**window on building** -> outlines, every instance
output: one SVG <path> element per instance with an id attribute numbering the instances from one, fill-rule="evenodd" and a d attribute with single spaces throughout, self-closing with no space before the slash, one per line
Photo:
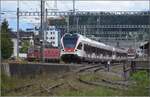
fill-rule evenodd
<path id="1" fill-rule="evenodd" d="M 54 40 L 53 42 L 52 40 L 51 44 L 55 44 Z"/>

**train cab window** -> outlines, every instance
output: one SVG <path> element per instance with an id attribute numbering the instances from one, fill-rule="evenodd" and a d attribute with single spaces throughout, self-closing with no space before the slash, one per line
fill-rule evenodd
<path id="1" fill-rule="evenodd" d="M 79 43 L 78 47 L 76 48 L 79 49 L 81 50 L 82 48 L 82 43 Z"/>
<path id="2" fill-rule="evenodd" d="M 67 35 L 63 37 L 63 43 L 65 48 L 75 48 L 78 38 L 78 36 L 76 35 Z"/>

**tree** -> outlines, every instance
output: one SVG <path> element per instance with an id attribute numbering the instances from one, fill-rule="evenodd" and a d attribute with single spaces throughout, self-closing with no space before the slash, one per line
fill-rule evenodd
<path id="1" fill-rule="evenodd" d="M 22 41 L 21 47 L 22 45 L 22 47 L 20 51 L 22 53 L 27 53 L 28 51 L 28 47 L 29 49 L 30 45 L 29 41 L 26 40 Z"/>
<path id="2" fill-rule="evenodd" d="M 8 28 L 8 23 L 6 19 L 4 19 L 3 23 L 2 21 L 1 30 L 1 55 L 2 59 L 7 59 L 12 55 L 13 49 L 13 44 L 11 40 L 9 31 L 10 31 Z"/>

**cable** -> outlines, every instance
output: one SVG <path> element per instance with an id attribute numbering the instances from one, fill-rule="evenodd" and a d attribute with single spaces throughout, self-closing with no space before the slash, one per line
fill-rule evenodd
<path id="1" fill-rule="evenodd" d="M 0 12 L 16 12 L 18 11 L 7 10 L 3 10 Z"/>
<path id="2" fill-rule="evenodd" d="M 51 9 L 52 9 L 48 2 L 46 1 L 47 8 L 48 6 L 50 10 Z"/>
<path id="3" fill-rule="evenodd" d="M 29 1 L 22 1 L 22 3 L 21 4 L 25 5 L 25 6 L 32 6 L 33 3 L 35 4 L 34 2 L 37 2 L 37 1 L 31 1 L 30 3 Z M 37 11 L 38 8 L 40 7 L 38 5 L 35 5 L 36 7 L 33 8 L 30 8 L 29 10 L 36 10 Z M 33 2 L 33 3 L 32 3 Z M 38 7 L 38 8 L 37 8 Z"/>
<path id="4" fill-rule="evenodd" d="M 67 7 L 67 9 L 70 9 L 68 5 L 62 1 L 61 0 L 62 3 L 60 4 L 64 4 L 65 7 Z M 65 0 L 65 2 L 66 2 L 66 1 Z"/>

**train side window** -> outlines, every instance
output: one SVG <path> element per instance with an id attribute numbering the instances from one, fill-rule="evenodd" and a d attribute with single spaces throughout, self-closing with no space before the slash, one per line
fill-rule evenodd
<path id="1" fill-rule="evenodd" d="M 86 51 L 86 44 L 84 44 L 84 51 Z"/>
<path id="2" fill-rule="evenodd" d="M 86 51 L 87 52 L 89 48 L 87 44 L 84 44 L 84 51 Z"/>
<path id="3" fill-rule="evenodd" d="M 79 49 L 81 50 L 82 48 L 82 43 L 79 43 L 78 47 L 76 48 Z"/>

